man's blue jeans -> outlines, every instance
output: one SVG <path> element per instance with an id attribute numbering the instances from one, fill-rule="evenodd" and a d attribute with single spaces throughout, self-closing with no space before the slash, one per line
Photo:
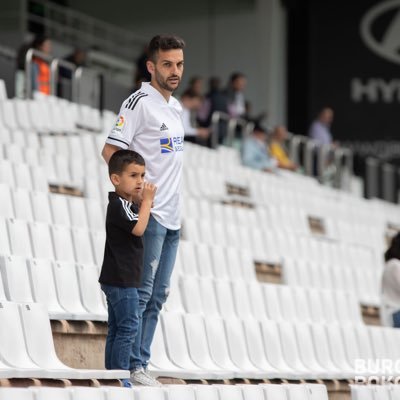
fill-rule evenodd
<path id="1" fill-rule="evenodd" d="M 130 356 L 132 347 L 138 332 L 139 318 L 139 304 L 138 289 L 133 287 L 125 288 L 106 285 L 102 283 L 101 287 L 106 296 L 108 308 L 108 333 L 106 341 L 105 356 L 105 365 L 106 369 L 113 369 L 130 370 Z"/>
<path id="2" fill-rule="evenodd" d="M 139 298 L 139 315 L 138 340 L 135 341 L 132 349 L 131 366 L 131 371 L 135 370 L 142 367 L 146 368 L 150 358 L 150 349 L 156 327 L 158 320 L 159 313 L 169 294 L 170 280 L 175 262 L 179 241 L 179 237 L 180 231 L 167 229 L 159 223 L 151 216 L 145 232 L 143 236 L 144 246 L 144 266 L 141 286 L 138 290 Z"/>

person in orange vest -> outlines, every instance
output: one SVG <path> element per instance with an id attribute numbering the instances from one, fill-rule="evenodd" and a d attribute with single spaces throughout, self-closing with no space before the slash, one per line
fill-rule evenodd
<path id="1" fill-rule="evenodd" d="M 32 66 L 33 70 L 32 77 L 32 90 L 48 95 L 50 94 L 50 66 L 48 62 L 38 57 L 34 57 Z M 44 36 L 38 36 L 33 40 L 32 45 L 33 48 L 46 54 L 51 54 L 51 41 L 48 37 Z"/>

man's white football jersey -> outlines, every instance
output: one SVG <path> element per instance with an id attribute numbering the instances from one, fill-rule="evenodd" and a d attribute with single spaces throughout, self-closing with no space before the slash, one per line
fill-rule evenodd
<path id="1" fill-rule="evenodd" d="M 176 230 L 180 228 L 180 199 L 182 172 L 184 132 L 181 115 L 182 108 L 178 100 L 171 96 L 168 103 L 160 92 L 153 87 L 148 82 L 144 82 L 139 90 L 134 93 L 123 102 L 116 123 L 105 142 L 123 149 L 131 149 L 142 155 L 146 163 L 146 173 L 145 180 L 155 184 L 157 188 L 152 214 L 158 222 L 168 229 Z"/>

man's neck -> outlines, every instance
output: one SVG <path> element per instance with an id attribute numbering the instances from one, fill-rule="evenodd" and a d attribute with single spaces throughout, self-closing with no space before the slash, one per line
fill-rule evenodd
<path id="1" fill-rule="evenodd" d="M 153 88 L 160 92 L 160 93 L 164 98 L 168 103 L 169 101 L 169 100 L 172 94 L 173 93 L 160 87 L 155 81 L 151 81 L 150 84 Z"/>

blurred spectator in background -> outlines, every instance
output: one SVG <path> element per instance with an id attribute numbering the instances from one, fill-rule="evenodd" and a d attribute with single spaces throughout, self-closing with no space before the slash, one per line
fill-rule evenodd
<path id="1" fill-rule="evenodd" d="M 227 113 L 227 100 L 225 94 L 221 89 L 221 82 L 220 78 L 216 77 L 211 77 L 209 80 L 209 89 L 204 98 L 201 106 L 197 114 L 201 126 L 209 127 L 211 123 L 211 119 L 213 112 L 218 111 Z"/>
<path id="2" fill-rule="evenodd" d="M 285 147 L 285 143 L 288 138 L 288 134 L 287 129 L 283 126 L 276 126 L 271 134 L 270 140 L 269 149 L 271 156 L 277 160 L 279 168 L 291 170 L 293 171 L 297 170 L 298 166 L 290 160 L 287 154 Z"/>
<path id="3" fill-rule="evenodd" d="M 133 91 L 140 89 L 142 81 L 143 82 L 150 82 L 151 78 L 151 74 L 148 72 L 146 63 L 148 60 L 148 46 L 146 45 L 143 49 L 141 55 L 137 58 L 136 63 L 135 81 L 134 84 L 135 86 Z"/>
<path id="4" fill-rule="evenodd" d="M 321 183 L 330 185 L 334 184 L 335 176 L 337 171 L 334 162 L 334 155 L 332 150 L 337 146 L 337 142 L 333 142 L 332 134 L 330 129 L 334 117 L 334 113 L 332 109 L 328 107 L 324 107 L 319 113 L 317 119 L 312 122 L 309 131 L 310 138 L 314 140 L 319 148 L 323 146 L 329 146 L 329 151 L 324 162 L 322 170 L 318 168 L 318 159 L 317 155 L 319 154 L 317 148 L 314 155 L 313 164 L 313 175 L 318 178 Z"/>
<path id="5" fill-rule="evenodd" d="M 332 135 L 330 129 L 333 121 L 334 113 L 332 109 L 328 107 L 322 109 L 318 115 L 317 119 L 313 121 L 310 127 L 309 131 L 309 135 L 313 140 L 317 142 L 318 145 L 328 145 L 333 143 Z"/>
<path id="6" fill-rule="evenodd" d="M 72 100 L 72 83 L 73 73 L 74 73 L 71 69 L 60 66 L 59 71 L 58 92 L 58 96 Z M 85 67 L 87 60 L 87 53 L 84 49 L 80 48 L 75 48 L 74 51 L 64 58 L 64 60 L 72 64 L 76 67 Z"/>
<path id="7" fill-rule="evenodd" d="M 262 121 L 266 118 L 267 114 L 265 111 L 258 114 L 259 115 L 255 115 L 253 114 L 253 110 L 252 103 L 246 99 L 245 104 L 245 114 L 241 117 L 244 119 L 249 122 L 252 122 L 257 125 L 258 124 L 262 124 Z"/>
<path id="8" fill-rule="evenodd" d="M 227 104 L 228 114 L 232 117 L 237 118 L 244 117 L 246 113 L 246 103 L 244 93 L 245 87 L 246 89 L 247 80 L 244 74 L 239 72 L 236 72 L 231 75 L 228 86 L 226 90 Z"/>
<path id="9" fill-rule="evenodd" d="M 270 172 L 274 172 L 277 166 L 277 162 L 274 158 L 269 155 L 267 144 L 267 133 L 265 129 L 260 125 L 256 125 L 251 135 L 243 141 L 242 146 L 242 162 L 244 165 L 254 169 Z"/>
<path id="10" fill-rule="evenodd" d="M 193 76 L 189 81 L 188 88 L 184 91 L 188 90 L 202 98 L 203 95 L 203 78 L 199 76 Z"/>
<path id="11" fill-rule="evenodd" d="M 49 62 L 44 60 L 39 57 L 33 57 L 32 70 L 32 90 L 46 95 L 50 95 L 50 66 Z M 51 41 L 48 37 L 43 35 L 38 35 L 33 41 L 31 47 L 47 55 L 51 55 L 52 46 Z"/>
<path id="12" fill-rule="evenodd" d="M 196 127 L 196 114 L 200 107 L 202 103 L 202 99 L 200 95 L 196 93 L 189 89 L 188 89 L 181 95 L 182 115 L 182 120 L 184 128 L 185 136 L 185 141 L 190 142 L 206 145 L 210 132 L 209 128 L 201 127 Z"/>
<path id="13" fill-rule="evenodd" d="M 197 113 L 198 122 L 201 127 L 211 127 L 212 121 L 212 116 L 214 112 L 220 112 L 227 114 L 228 110 L 227 105 L 227 98 L 225 92 L 221 88 L 221 82 L 220 78 L 216 77 L 211 77 L 208 82 L 209 86 L 209 89 L 204 99 L 200 108 Z M 222 143 L 227 131 L 227 124 L 225 120 L 220 120 L 218 128 L 218 138 L 217 142 L 220 144 Z M 210 135 L 208 142 L 208 146 L 212 148 L 211 137 Z"/>
<path id="14" fill-rule="evenodd" d="M 383 272 L 382 281 L 381 315 L 381 321 L 383 326 L 390 326 L 398 328 L 400 327 L 400 233 L 398 233 L 393 237 L 389 247 L 384 256 L 385 258 L 386 265 Z"/>
<path id="15" fill-rule="evenodd" d="M 64 60 L 73 64 L 77 67 L 83 67 L 86 65 L 87 57 L 87 53 L 84 49 L 80 48 L 75 48 L 73 52 L 66 57 L 65 56 Z"/>

